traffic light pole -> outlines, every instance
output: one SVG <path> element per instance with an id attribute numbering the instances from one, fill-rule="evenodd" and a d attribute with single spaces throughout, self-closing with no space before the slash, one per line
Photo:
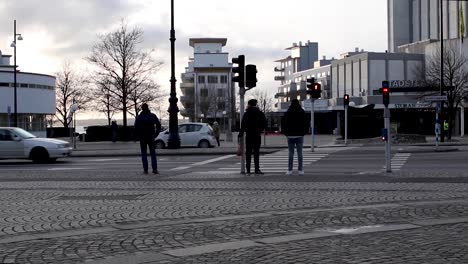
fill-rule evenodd
<path id="1" fill-rule="evenodd" d="M 310 98 L 311 106 L 311 119 L 310 123 L 311 127 L 311 152 L 314 152 L 314 144 L 315 146 L 314 139 L 314 103 L 315 99 L 313 97 L 311 100 Z"/>
<path id="2" fill-rule="evenodd" d="M 437 102 L 436 109 L 436 115 L 435 132 L 435 145 L 437 149 L 439 145 L 439 142 L 441 134 L 441 122 L 439 113 L 441 110 L 441 105 L 444 103 L 442 102 Z"/>
<path id="3" fill-rule="evenodd" d="M 238 138 L 239 142 L 237 143 L 240 144 L 241 154 L 241 174 L 245 174 L 246 173 L 245 169 L 245 165 L 246 161 L 245 160 L 245 143 L 244 136 Z M 240 124 L 242 127 L 242 120 L 244 113 L 245 106 L 244 97 L 245 93 L 245 89 L 244 87 L 240 87 L 239 89 L 240 101 Z"/>
<path id="4" fill-rule="evenodd" d="M 386 136 L 385 147 L 386 167 L 386 172 L 391 172 L 391 140 L 390 121 L 390 111 L 387 105 L 384 110 L 384 125 L 387 133 Z"/>
<path id="5" fill-rule="evenodd" d="M 347 145 L 348 131 L 348 105 L 346 105 L 344 106 L 345 120 L 345 127 L 344 140 L 344 144 Z"/>

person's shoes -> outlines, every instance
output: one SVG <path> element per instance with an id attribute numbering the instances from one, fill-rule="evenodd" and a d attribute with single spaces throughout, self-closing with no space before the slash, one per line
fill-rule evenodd
<path id="1" fill-rule="evenodd" d="M 255 171 L 255 174 L 261 175 L 265 174 L 260 170 L 256 170 L 258 171 Z"/>
<path id="2" fill-rule="evenodd" d="M 159 174 L 158 170 L 153 170 L 152 173 L 156 175 L 160 175 Z"/>
<path id="3" fill-rule="evenodd" d="M 293 173 L 293 171 L 288 171 L 287 170 L 286 175 L 292 175 Z"/>
<path id="4" fill-rule="evenodd" d="M 300 170 L 299 172 L 298 170 L 298 175 L 304 175 L 304 171 Z"/>
<path id="5" fill-rule="evenodd" d="M 144 170 L 143 172 L 144 174 L 148 174 L 148 170 Z"/>

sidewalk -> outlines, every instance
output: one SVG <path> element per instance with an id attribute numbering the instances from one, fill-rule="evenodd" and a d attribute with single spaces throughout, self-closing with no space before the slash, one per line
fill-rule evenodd
<path id="1" fill-rule="evenodd" d="M 134 141 L 126 142 L 118 142 L 114 143 L 106 141 L 104 142 L 86 142 L 76 141 L 76 147 L 71 156 L 78 157 L 116 156 L 140 156 L 140 150 L 139 143 Z M 233 141 L 231 142 L 226 141 L 225 133 L 221 135 L 221 146 L 207 149 L 195 148 L 165 149 L 158 149 L 157 151 L 158 155 L 219 155 L 236 154 L 237 148 L 237 133 L 233 133 Z M 286 137 L 280 134 L 281 135 L 267 135 L 266 137 L 262 137 L 261 153 L 272 153 L 280 149 L 287 148 L 287 141 Z M 323 147 L 340 146 L 334 144 L 336 136 L 332 135 L 315 135 L 315 147 Z M 304 146 L 310 148 L 311 137 L 310 135 L 305 137 L 305 141 Z M 63 138 L 61 139 L 69 142 L 70 138 Z"/>
<path id="2" fill-rule="evenodd" d="M 77 157 L 136 156 L 140 155 L 139 142 L 118 142 L 114 143 L 110 142 L 83 142 L 77 141 L 76 148 L 71 155 Z M 451 141 L 447 142 L 439 143 L 439 147 L 435 148 L 435 137 L 426 137 L 427 143 L 423 143 L 402 145 L 394 145 L 394 151 L 403 152 L 419 153 L 432 152 L 441 152 L 458 151 L 457 146 L 468 146 L 468 138 L 462 137 L 453 137 Z M 158 149 L 157 153 L 162 156 L 173 155 L 223 155 L 236 154 L 237 148 L 237 133 L 233 133 L 233 141 L 228 143 L 224 134 L 221 135 L 221 146 L 207 149 L 195 148 L 165 149 Z M 276 135 L 272 135 L 262 136 L 261 154 L 272 153 L 281 149 L 287 149 L 287 138 L 280 134 Z M 369 144 L 336 144 L 337 135 L 315 135 L 315 148 L 336 147 L 359 147 L 366 146 Z M 306 135 L 304 139 L 304 148 L 310 148 L 311 142 L 311 135 Z M 379 145 L 374 143 L 368 146 L 374 146 Z M 61 138 L 64 140 L 69 141 L 69 138 Z"/>

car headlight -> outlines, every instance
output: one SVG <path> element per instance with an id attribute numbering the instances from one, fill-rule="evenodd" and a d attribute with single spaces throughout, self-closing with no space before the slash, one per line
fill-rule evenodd
<path id="1" fill-rule="evenodd" d="M 65 144 L 58 144 L 57 147 L 60 148 L 68 148 L 69 146 L 69 144 L 67 143 Z"/>

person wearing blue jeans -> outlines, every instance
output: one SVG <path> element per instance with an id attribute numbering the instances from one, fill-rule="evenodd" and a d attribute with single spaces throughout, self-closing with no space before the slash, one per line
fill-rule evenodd
<path id="1" fill-rule="evenodd" d="M 303 157 L 302 152 L 304 139 L 304 135 L 308 132 L 310 125 L 308 118 L 305 112 L 297 99 L 293 99 L 290 106 L 285 114 L 282 125 L 282 131 L 284 135 L 288 138 L 289 157 L 288 162 L 288 171 L 285 173 L 288 175 L 292 175 L 293 171 L 294 151 L 296 148 L 298 159 L 298 175 L 304 175 L 303 164 Z"/>
<path id="2" fill-rule="evenodd" d="M 298 172 L 300 175 L 304 174 L 303 169 L 303 153 L 302 153 L 304 138 L 303 136 L 290 136 L 292 137 L 288 137 L 288 146 L 289 150 L 288 161 L 288 170 L 287 175 L 291 175 L 293 170 L 294 154 L 295 149 L 297 149 L 298 170 Z"/>
<path id="3" fill-rule="evenodd" d="M 157 137 L 161 130 L 161 124 L 159 120 L 156 115 L 150 112 L 148 105 L 145 103 L 141 105 L 142 110 L 135 120 L 135 131 L 136 135 L 139 139 L 140 143 L 141 155 L 143 165 L 144 173 L 148 174 L 147 148 L 149 149 L 151 157 L 152 173 L 157 175 L 159 174 L 157 166 L 157 162 L 156 155 L 154 139 Z"/>

